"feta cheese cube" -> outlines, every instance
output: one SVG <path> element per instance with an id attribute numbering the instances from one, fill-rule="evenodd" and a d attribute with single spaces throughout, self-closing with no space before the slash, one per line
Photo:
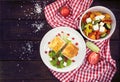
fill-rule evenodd
<path id="1" fill-rule="evenodd" d="M 92 21 L 92 25 L 93 24 L 96 22 Z"/>
<path id="2" fill-rule="evenodd" d="M 97 16 L 96 15 L 95 20 L 100 20 L 99 16 Z"/>
<path id="3" fill-rule="evenodd" d="M 52 58 L 50 58 L 50 61 L 52 61 Z"/>
<path id="4" fill-rule="evenodd" d="M 105 27 L 101 26 L 100 27 L 99 31 L 102 32 L 106 31 L 105 30 Z"/>
<path id="5" fill-rule="evenodd" d="M 106 16 L 102 15 L 98 15 L 100 16 L 97 16 L 96 15 L 95 20 L 101 20 Z"/>
<path id="6" fill-rule="evenodd" d="M 87 18 L 86 21 L 88 23 L 92 22 L 92 19 L 91 18 Z"/>
<path id="7" fill-rule="evenodd" d="M 65 62 L 62 64 L 65 66 L 67 66 L 67 63 Z"/>
<path id="8" fill-rule="evenodd" d="M 95 25 L 93 25 L 93 30 L 97 31 L 98 29 L 99 31 L 99 27 L 98 23 Z"/>
<path id="9" fill-rule="evenodd" d="M 102 22 L 100 22 L 100 26 L 103 26 L 105 24 Z"/>
<path id="10" fill-rule="evenodd" d="M 103 15 L 100 15 L 99 18 L 102 19 L 106 16 Z"/>
<path id="11" fill-rule="evenodd" d="M 58 60 L 61 61 L 62 59 L 62 57 L 58 57 Z"/>

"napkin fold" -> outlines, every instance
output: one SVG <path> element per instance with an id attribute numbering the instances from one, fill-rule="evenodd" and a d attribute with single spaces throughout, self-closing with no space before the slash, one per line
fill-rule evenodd
<path id="1" fill-rule="evenodd" d="M 50 70 L 56 78 L 63 82 L 71 82 L 69 81 L 76 82 L 110 82 L 116 71 L 116 62 L 111 58 L 110 51 L 110 47 L 109 42 L 110 44 L 110 39 L 108 39 L 101 42 L 94 42 L 100 49 L 100 57 L 101 59 L 99 63 L 95 65 L 91 65 L 87 60 L 87 56 L 89 55 L 90 51 L 87 47 L 85 60 L 84 62 L 81 66 L 76 69 L 73 70 L 73 71 L 62 73 L 51 70 Z M 67 26 L 71 27 L 75 29 L 79 29 L 78 28 L 79 19 L 85 10 L 89 8 L 92 3 L 92 0 L 58 0 L 46 6 L 44 10 L 45 15 L 46 19 L 48 22 L 53 28 L 61 26 Z M 60 15 L 59 11 L 58 11 L 61 6 L 63 6 L 64 5 L 69 6 L 71 8 L 72 14 L 69 16 L 65 18 L 64 17 Z"/>

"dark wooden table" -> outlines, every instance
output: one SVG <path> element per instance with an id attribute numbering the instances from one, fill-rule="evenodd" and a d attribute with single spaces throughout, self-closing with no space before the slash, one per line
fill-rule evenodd
<path id="1" fill-rule="evenodd" d="M 53 2 L 55 0 L 0 0 L 0 82 L 47 82 L 58 82 L 58 81 L 52 74 L 49 70 L 43 63 L 40 57 L 39 48 L 40 42 L 45 33 L 51 29 L 52 29 L 47 22 L 45 18 L 43 10 L 45 6 Z M 107 7 L 112 10 L 116 17 L 117 23 L 116 29 L 112 37 L 111 38 L 110 46 L 111 48 L 111 54 L 112 58 L 116 60 L 117 64 L 117 71 L 114 77 L 113 78 L 112 82 L 120 82 L 120 2 L 117 0 L 95 0 L 92 5 L 92 6 L 99 5 Z M 36 3 L 40 5 L 42 11 L 38 12 L 35 12 L 35 5 Z M 38 27 L 39 25 L 39 29 Z"/>

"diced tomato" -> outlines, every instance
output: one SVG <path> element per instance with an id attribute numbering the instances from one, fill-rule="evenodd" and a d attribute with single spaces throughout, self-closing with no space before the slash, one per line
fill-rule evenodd
<path id="1" fill-rule="evenodd" d="M 93 33 L 95 36 L 97 32 L 95 31 L 93 31 Z"/>
<path id="2" fill-rule="evenodd" d="M 96 33 L 96 39 L 99 39 L 100 37 L 100 32 L 98 30 Z"/>
<path id="3" fill-rule="evenodd" d="M 91 12 L 88 12 L 87 15 L 87 17 L 90 17 Z"/>
<path id="4" fill-rule="evenodd" d="M 100 55 L 99 54 L 95 52 L 91 52 L 88 56 L 88 62 L 91 64 L 97 64 L 98 63 L 100 59 Z"/>
<path id="5" fill-rule="evenodd" d="M 84 15 L 82 19 L 82 22 L 85 23 L 86 23 L 86 21 L 87 15 Z"/>
<path id="6" fill-rule="evenodd" d="M 112 20 L 110 19 L 108 20 L 103 20 L 104 24 L 105 23 L 111 24 L 112 22 Z"/>
<path id="7" fill-rule="evenodd" d="M 106 33 L 109 34 L 110 33 L 110 29 L 109 31 L 108 29 Z"/>

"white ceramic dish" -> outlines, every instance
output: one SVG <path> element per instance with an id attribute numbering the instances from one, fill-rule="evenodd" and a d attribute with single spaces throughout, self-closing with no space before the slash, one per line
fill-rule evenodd
<path id="1" fill-rule="evenodd" d="M 116 26 L 116 20 L 114 15 L 111 10 L 105 7 L 101 6 L 96 6 L 92 7 L 86 10 L 82 16 L 80 20 L 80 22 L 79 27 L 80 31 L 85 38 L 91 41 L 102 41 L 111 37 L 111 36 L 115 30 Z M 112 21 L 112 26 L 111 24 L 112 28 L 110 32 L 106 37 L 98 39 L 99 40 L 94 40 L 87 37 L 83 32 L 81 28 L 81 24 L 83 16 L 88 12 L 93 12 L 94 11 L 99 11 L 103 13 L 107 13 L 110 14 Z"/>
<path id="2" fill-rule="evenodd" d="M 71 71 L 75 69 L 81 65 L 82 65 L 83 62 L 86 54 L 86 47 L 85 42 L 81 35 L 79 34 L 81 33 L 79 33 L 75 30 L 69 27 L 58 27 L 56 28 L 55 28 L 47 32 L 43 38 L 40 45 L 40 55 L 45 65 L 49 68 L 55 71 L 60 72 L 66 72 Z M 49 55 L 44 52 L 48 50 L 49 50 L 48 43 L 50 41 L 59 33 L 61 32 L 62 31 L 69 34 L 70 36 L 67 38 L 72 39 L 74 36 L 74 40 L 72 40 L 72 42 L 74 45 L 77 41 L 78 43 L 78 45 L 77 45 L 79 49 L 78 54 L 77 56 L 73 58 L 75 61 L 74 63 L 73 61 L 71 65 L 64 68 L 57 68 L 53 66 L 50 64 L 50 60 L 48 59 L 50 59 Z"/>

